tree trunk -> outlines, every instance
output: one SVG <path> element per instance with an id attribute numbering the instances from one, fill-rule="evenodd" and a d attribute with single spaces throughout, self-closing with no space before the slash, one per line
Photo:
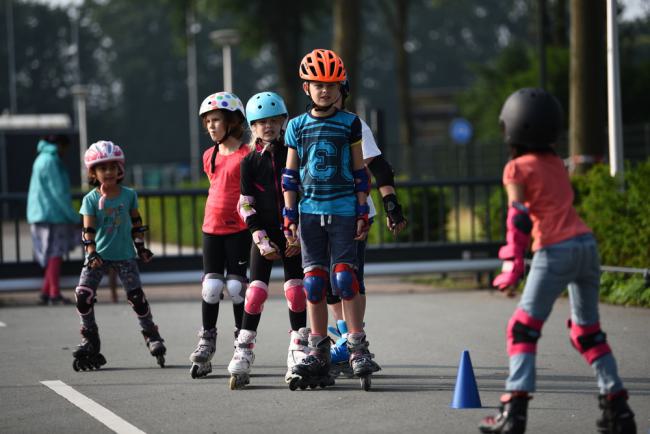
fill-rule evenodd
<path id="1" fill-rule="evenodd" d="M 402 171 L 408 174 L 409 178 L 414 179 L 416 171 L 412 126 L 410 109 L 411 105 L 410 86 L 410 75 L 408 61 L 408 54 L 405 49 L 408 27 L 408 16 L 409 0 L 388 0 L 379 3 L 382 8 L 388 28 L 391 32 L 394 48 L 396 71 L 396 80 L 398 103 L 398 149 L 402 150 L 401 167 Z"/>
<path id="2" fill-rule="evenodd" d="M 302 93 L 300 81 L 298 73 L 299 69 L 299 64 L 302 58 L 301 45 L 303 30 L 301 21 L 302 13 L 299 9 L 303 6 L 301 2 L 291 2 L 292 13 L 281 15 L 269 12 L 264 14 L 267 19 L 260 20 L 261 25 L 269 26 L 266 32 L 270 37 L 270 41 L 276 58 L 276 64 L 278 68 L 278 91 L 284 100 L 291 117 L 303 112 L 306 106 L 299 97 Z M 262 2 L 267 7 L 274 7 L 275 2 Z M 264 5 L 261 10 L 266 12 Z"/>
<path id="3" fill-rule="evenodd" d="M 571 0 L 571 33 L 570 50 L 571 54 L 570 73 L 570 119 L 569 138 L 572 173 L 585 173 L 596 162 L 602 160 L 607 144 L 606 128 L 607 124 L 606 54 L 605 38 L 606 10 L 605 0 Z"/>
<path id="4" fill-rule="evenodd" d="M 553 45 L 560 47 L 566 47 L 568 42 L 567 39 L 567 25 L 566 21 L 567 13 L 567 8 L 566 0 L 556 0 L 553 6 L 552 40 Z"/>
<path id="5" fill-rule="evenodd" d="M 346 105 L 349 110 L 354 111 L 354 90 L 361 86 L 358 80 L 358 71 L 360 47 L 361 40 L 360 36 L 361 16 L 361 0 L 335 0 L 333 8 L 334 31 L 333 34 L 333 50 L 343 59 L 349 83 L 351 87 L 351 94 L 346 101 Z"/>

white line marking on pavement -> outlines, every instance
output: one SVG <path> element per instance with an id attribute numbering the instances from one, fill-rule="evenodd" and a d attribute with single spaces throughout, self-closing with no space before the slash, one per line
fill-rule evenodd
<path id="1" fill-rule="evenodd" d="M 110 429 L 117 433 L 132 434 L 145 434 L 144 432 L 129 423 L 117 415 L 74 389 L 63 382 L 58 380 L 52 381 L 41 381 L 41 383 L 63 397 L 105 425 Z"/>
<path id="2" fill-rule="evenodd" d="M 5 323 L 1 321 L 0 322 L 0 327 L 6 327 L 6 323 Z"/>

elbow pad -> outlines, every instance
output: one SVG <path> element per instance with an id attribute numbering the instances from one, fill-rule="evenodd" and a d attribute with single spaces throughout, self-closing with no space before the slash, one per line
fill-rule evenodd
<path id="1" fill-rule="evenodd" d="M 368 166 L 374 177 L 375 177 L 376 183 L 378 187 L 385 186 L 390 186 L 394 187 L 394 171 L 391 165 L 385 159 L 382 155 L 378 155 L 372 159 Z"/>

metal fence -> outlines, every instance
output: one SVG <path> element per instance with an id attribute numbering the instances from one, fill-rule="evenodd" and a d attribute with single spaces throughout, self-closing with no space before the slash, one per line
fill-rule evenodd
<path id="1" fill-rule="evenodd" d="M 382 203 L 377 193 L 373 194 L 378 213 L 369 236 L 367 262 L 374 262 L 495 258 L 505 233 L 504 223 L 495 219 L 497 209 L 504 210 L 505 202 L 500 179 L 473 179 L 452 181 L 407 182 L 397 184 L 398 195 L 409 223 L 407 229 L 396 238 L 387 230 Z M 144 272 L 196 270 L 202 268 L 202 243 L 201 228 L 205 201 L 207 194 L 205 189 L 176 189 L 172 190 L 143 190 L 138 192 L 140 209 L 144 222 L 151 228 L 147 235 L 147 243 L 155 255 L 154 262 L 141 265 Z M 0 194 L 0 213 L 2 220 L 0 235 L 0 277 L 13 279 L 40 276 L 43 272 L 34 261 L 29 225 L 25 221 L 27 193 Z M 64 258 L 62 275 L 78 275 L 83 258 L 81 246 Z M 79 208 L 82 192 L 73 196 L 73 206 Z"/>

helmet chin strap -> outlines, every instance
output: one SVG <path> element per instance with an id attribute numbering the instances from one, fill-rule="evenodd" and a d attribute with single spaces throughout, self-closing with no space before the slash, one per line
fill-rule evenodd
<path id="1" fill-rule="evenodd" d="M 218 148 L 220 144 L 227 140 L 230 135 L 231 131 L 229 125 L 228 127 L 225 134 L 224 135 L 221 139 L 215 141 L 214 144 L 213 151 L 211 157 L 211 173 L 214 173 L 215 171 L 216 156 L 218 152 Z"/>

